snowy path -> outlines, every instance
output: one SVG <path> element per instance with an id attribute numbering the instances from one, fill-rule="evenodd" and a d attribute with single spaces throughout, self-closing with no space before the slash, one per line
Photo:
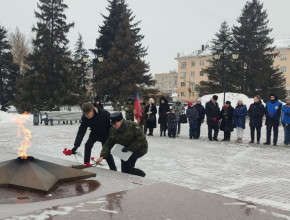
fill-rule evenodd
<path id="1" fill-rule="evenodd" d="M 183 125 L 180 137 L 174 140 L 167 137 L 159 137 L 159 129 L 155 129 L 154 137 L 148 137 L 149 147 L 149 153 L 137 161 L 137 167 L 141 168 L 147 173 L 147 177 L 161 180 L 195 189 L 218 194 L 229 197 L 278 208 L 290 211 L 290 148 L 276 147 L 271 146 L 267 147 L 260 145 L 237 144 L 233 142 L 236 137 L 236 132 L 232 132 L 232 142 L 228 143 L 216 142 L 210 142 L 206 140 L 207 128 L 205 124 L 202 127 L 202 138 L 199 140 L 190 140 L 188 137 L 188 125 Z M 32 145 L 28 152 L 33 152 L 72 161 L 72 164 L 77 163 L 75 157 L 67 157 L 62 154 L 63 149 L 73 147 L 75 137 L 79 124 L 67 125 L 43 126 L 45 125 L 33 126 L 29 123 L 26 127 L 32 131 L 33 140 Z M 16 154 L 16 147 L 20 140 L 17 136 L 17 128 L 15 123 L 0 125 L 0 147 L 5 149 L 12 154 Z M 98 157 L 101 148 L 101 144 L 97 143 L 93 149 L 93 156 Z M 278 144 L 282 144 L 283 140 L 283 128 L 279 129 L 279 140 Z M 249 143 L 249 129 L 246 128 L 244 142 Z M 265 142 L 265 127 L 263 127 L 261 143 Z M 116 158 L 116 163 L 120 171 L 120 161 Z M 82 153 L 85 141 L 79 149 Z M 219 139 L 222 139 L 223 133 L 220 133 Z M 88 131 L 85 140 L 86 140 L 89 132 Z M 82 162 L 81 157 L 78 161 Z"/>

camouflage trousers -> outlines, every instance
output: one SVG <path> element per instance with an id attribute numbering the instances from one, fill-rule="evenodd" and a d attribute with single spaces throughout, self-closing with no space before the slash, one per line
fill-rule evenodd
<path id="1" fill-rule="evenodd" d="M 147 119 L 145 118 L 141 118 L 139 125 L 140 126 L 142 130 L 144 130 L 145 135 L 147 132 Z"/>

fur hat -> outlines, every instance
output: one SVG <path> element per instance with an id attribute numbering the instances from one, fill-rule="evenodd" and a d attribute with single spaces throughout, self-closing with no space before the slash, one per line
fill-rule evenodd
<path id="1" fill-rule="evenodd" d="M 93 104 L 88 102 L 84 103 L 82 106 L 82 110 L 84 115 L 89 114 L 94 108 Z"/>
<path id="2" fill-rule="evenodd" d="M 226 101 L 226 104 L 231 105 L 231 102 L 230 101 Z"/>
<path id="3" fill-rule="evenodd" d="M 114 124 L 122 120 L 123 120 L 123 116 L 121 112 L 114 112 L 116 113 L 112 113 L 110 116 L 110 123 L 113 124 Z"/>
<path id="4" fill-rule="evenodd" d="M 154 100 L 155 99 L 151 98 L 149 100 L 151 104 L 154 104 Z"/>
<path id="5" fill-rule="evenodd" d="M 218 100 L 218 96 L 217 95 L 213 95 L 213 98 L 216 102 Z"/>

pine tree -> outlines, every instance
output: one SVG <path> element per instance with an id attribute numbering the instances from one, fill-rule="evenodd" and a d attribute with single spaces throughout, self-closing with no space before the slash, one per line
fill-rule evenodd
<path id="1" fill-rule="evenodd" d="M 11 45 L 10 45 L 8 40 L 7 31 L 4 27 L 0 26 L 0 99 L 1 111 L 7 111 L 9 105 L 13 100 L 14 102 L 16 87 L 15 89 L 16 83 L 16 81 L 19 74 L 19 66 L 13 62 L 13 57 L 11 51 Z"/>
<path id="2" fill-rule="evenodd" d="M 84 43 L 82 35 L 79 32 L 79 36 L 77 41 L 75 45 L 75 49 L 73 57 L 74 59 L 74 65 L 77 77 L 78 88 L 79 87 L 80 89 L 81 87 L 84 94 L 87 92 L 87 88 L 86 88 L 89 84 L 89 78 L 88 68 L 87 64 L 83 63 L 83 56 L 88 56 L 88 52 L 84 47 Z"/>
<path id="3" fill-rule="evenodd" d="M 137 91 L 140 91 L 140 87 L 137 86 L 143 84 L 149 85 L 153 85 L 155 81 L 152 79 L 152 75 L 145 74 L 149 71 L 149 65 L 143 60 L 139 57 L 139 51 L 135 44 L 135 39 L 130 29 L 130 18 L 126 11 L 126 6 L 123 6 L 123 12 L 121 17 L 117 35 L 112 47 L 108 54 L 108 56 L 101 65 L 97 68 L 96 75 L 99 80 L 96 87 L 97 94 L 108 95 L 110 96 L 110 100 L 116 105 L 116 103 L 123 103 L 123 101 L 127 99 L 128 96 L 132 96 L 134 97 Z"/>
<path id="4" fill-rule="evenodd" d="M 234 64 L 232 60 L 232 54 L 233 50 L 232 43 L 232 34 L 227 22 L 223 22 L 220 29 L 218 33 L 215 34 L 216 38 L 211 41 L 212 45 L 211 50 L 213 54 L 219 53 L 221 57 L 220 60 L 211 59 L 208 61 L 212 64 L 204 69 L 205 74 L 206 73 L 208 77 L 208 81 L 201 81 L 197 87 L 199 88 L 201 94 L 210 93 L 218 93 L 224 91 L 225 76 L 226 78 L 226 91 L 234 92 L 236 90 L 233 83 L 235 80 L 235 74 L 232 68 Z"/>
<path id="5" fill-rule="evenodd" d="M 135 40 L 135 45 L 138 50 L 138 55 L 141 57 L 145 57 L 147 54 L 147 48 L 143 47 L 141 42 L 145 37 L 139 33 L 141 29 L 137 26 L 142 22 L 140 21 L 134 23 L 135 16 L 133 16 L 133 12 L 129 9 L 127 3 L 126 5 L 125 0 L 108 0 L 109 5 L 106 9 L 110 12 L 108 16 L 102 15 L 104 19 L 104 25 L 99 26 L 99 30 L 100 36 L 96 41 L 96 48 L 101 52 L 105 59 L 108 57 L 108 53 L 111 48 L 113 43 L 115 40 L 118 30 L 120 21 L 121 21 L 122 12 L 124 5 L 126 8 L 126 12 L 129 16 L 130 28 L 132 35 Z"/>
<path id="6" fill-rule="evenodd" d="M 36 37 L 32 40 L 33 48 L 33 52 L 27 57 L 26 62 L 28 66 L 23 76 L 22 76 L 18 86 L 21 91 L 17 97 L 16 107 L 21 111 L 26 110 L 34 111 L 35 109 L 42 108 L 49 110 L 56 109 L 63 105 L 73 105 L 79 95 L 77 86 L 75 73 L 73 70 L 73 61 L 70 56 L 70 52 L 67 46 L 69 42 L 66 35 L 74 25 L 74 23 L 67 24 L 64 12 L 68 7 L 62 0 L 39 0 L 40 4 L 37 5 L 40 12 L 35 12 L 35 16 L 38 20 L 36 26 L 33 26 L 32 31 L 36 33 Z"/>
<path id="7" fill-rule="evenodd" d="M 236 66 L 236 78 L 237 82 L 236 85 L 240 92 L 252 97 L 258 93 L 263 99 L 268 99 L 269 92 L 275 92 L 280 99 L 284 98 L 286 94 L 283 75 L 277 67 L 273 66 L 274 61 L 272 56 L 276 56 L 275 47 L 273 46 L 274 39 L 269 36 L 272 31 L 273 30 L 267 27 L 269 21 L 267 12 L 263 8 L 263 4 L 258 0 L 251 0 L 246 3 L 239 18 L 237 20 L 240 26 L 234 26 L 232 30 L 234 38 L 234 42 L 233 46 L 239 51 L 239 65 Z"/>

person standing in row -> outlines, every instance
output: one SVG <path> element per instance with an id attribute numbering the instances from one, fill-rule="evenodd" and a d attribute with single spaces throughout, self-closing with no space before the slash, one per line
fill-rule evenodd
<path id="1" fill-rule="evenodd" d="M 125 105 L 123 110 L 126 112 L 126 120 L 129 120 L 134 122 L 134 107 L 133 98 L 129 97 L 127 100 L 127 103 Z"/>
<path id="2" fill-rule="evenodd" d="M 286 105 L 284 105 L 282 109 L 281 120 L 284 130 L 284 144 L 281 146 L 288 146 L 290 143 L 290 97 L 287 97 L 286 101 Z"/>
<path id="3" fill-rule="evenodd" d="M 176 136 L 177 121 L 175 113 L 175 110 L 173 109 L 171 109 L 169 114 L 167 115 L 168 131 L 168 137 L 171 138 L 175 138 Z"/>
<path id="4" fill-rule="evenodd" d="M 168 113 L 170 109 L 167 99 L 165 97 L 161 97 L 160 99 L 160 103 L 158 111 L 159 116 L 158 121 L 158 122 L 160 125 L 160 135 L 161 137 L 164 132 L 164 136 L 166 136 L 167 124 L 167 113 Z"/>
<path id="5" fill-rule="evenodd" d="M 153 131 L 155 127 L 156 129 L 156 119 L 157 109 L 155 105 L 154 104 L 154 99 L 152 98 L 150 98 L 148 102 L 148 104 L 145 109 L 145 113 L 147 116 L 147 128 L 149 129 L 149 133 L 148 136 L 153 136 Z"/>
<path id="6" fill-rule="evenodd" d="M 201 125 L 204 121 L 205 117 L 205 109 L 203 105 L 201 103 L 201 98 L 198 98 L 196 104 L 195 103 L 195 108 L 197 109 L 199 117 L 198 118 L 198 123 L 197 134 L 197 138 L 200 138 L 200 133 Z"/>
<path id="7" fill-rule="evenodd" d="M 263 116 L 265 112 L 265 110 L 264 106 L 261 101 L 261 97 L 258 95 L 257 94 L 254 98 L 254 103 L 250 105 L 248 112 L 248 117 L 249 115 L 250 120 L 249 124 L 251 132 L 251 141 L 248 143 L 252 144 L 255 143 L 255 129 L 257 133 L 257 144 L 260 144 L 261 130 L 262 126 Z"/>
<path id="8" fill-rule="evenodd" d="M 188 102 L 188 107 L 186 113 L 186 117 L 188 118 L 189 126 L 189 133 L 190 139 L 195 138 L 193 139 L 197 139 L 198 131 L 197 133 L 198 127 L 198 117 L 199 117 L 197 109 L 195 107 L 192 102 Z"/>
<path id="9" fill-rule="evenodd" d="M 247 111 L 247 107 L 243 104 L 243 100 L 241 99 L 239 99 L 236 107 L 233 114 L 234 115 L 234 119 L 235 125 L 237 132 L 237 138 L 236 142 L 241 143 L 242 143 L 242 140 L 245 127 Z"/>
<path id="10" fill-rule="evenodd" d="M 231 103 L 230 101 L 226 101 L 226 103 L 223 107 L 221 111 L 221 113 L 220 117 L 222 120 L 220 128 L 221 131 L 224 131 L 224 139 L 221 141 L 230 141 L 231 135 L 232 130 L 233 132 L 233 115 L 234 109 L 231 105 Z"/>
<path id="11" fill-rule="evenodd" d="M 143 98 L 140 98 L 140 103 L 142 110 L 142 118 L 141 116 L 140 121 L 139 125 L 140 127 L 144 132 L 146 135 L 147 131 L 147 116 L 145 112 L 146 104 L 147 103 L 145 103 Z"/>
<path id="12" fill-rule="evenodd" d="M 175 111 L 177 122 L 177 136 L 179 136 L 181 129 L 180 114 L 181 116 L 182 112 L 184 112 L 185 109 L 183 104 L 181 103 L 181 99 L 177 98 L 175 103 L 172 105 L 172 109 L 176 110 Z"/>
<path id="13" fill-rule="evenodd" d="M 271 93 L 270 96 L 270 101 L 266 103 L 265 113 L 266 119 L 267 139 L 264 145 L 270 145 L 271 133 L 273 127 L 273 130 L 274 136 L 273 141 L 273 145 L 275 146 L 277 145 L 278 135 L 278 129 L 280 122 L 281 113 L 282 107 L 282 103 L 278 101 L 278 97 L 273 93 Z"/>
<path id="14" fill-rule="evenodd" d="M 99 107 L 100 109 L 104 109 L 103 104 L 102 106 L 100 97 L 96 96 L 95 99 L 95 103 L 93 104 L 95 107 Z"/>
<path id="15" fill-rule="evenodd" d="M 219 125 L 218 125 L 220 117 L 220 109 L 218 103 L 217 104 L 218 97 L 217 95 L 213 95 L 212 99 L 208 102 L 206 104 L 205 110 L 207 118 L 208 130 L 208 137 L 209 141 L 215 140 L 213 141 L 218 141 L 217 137 L 218 135 L 219 129 Z M 214 130 L 214 137 L 212 137 L 212 130 Z"/>

